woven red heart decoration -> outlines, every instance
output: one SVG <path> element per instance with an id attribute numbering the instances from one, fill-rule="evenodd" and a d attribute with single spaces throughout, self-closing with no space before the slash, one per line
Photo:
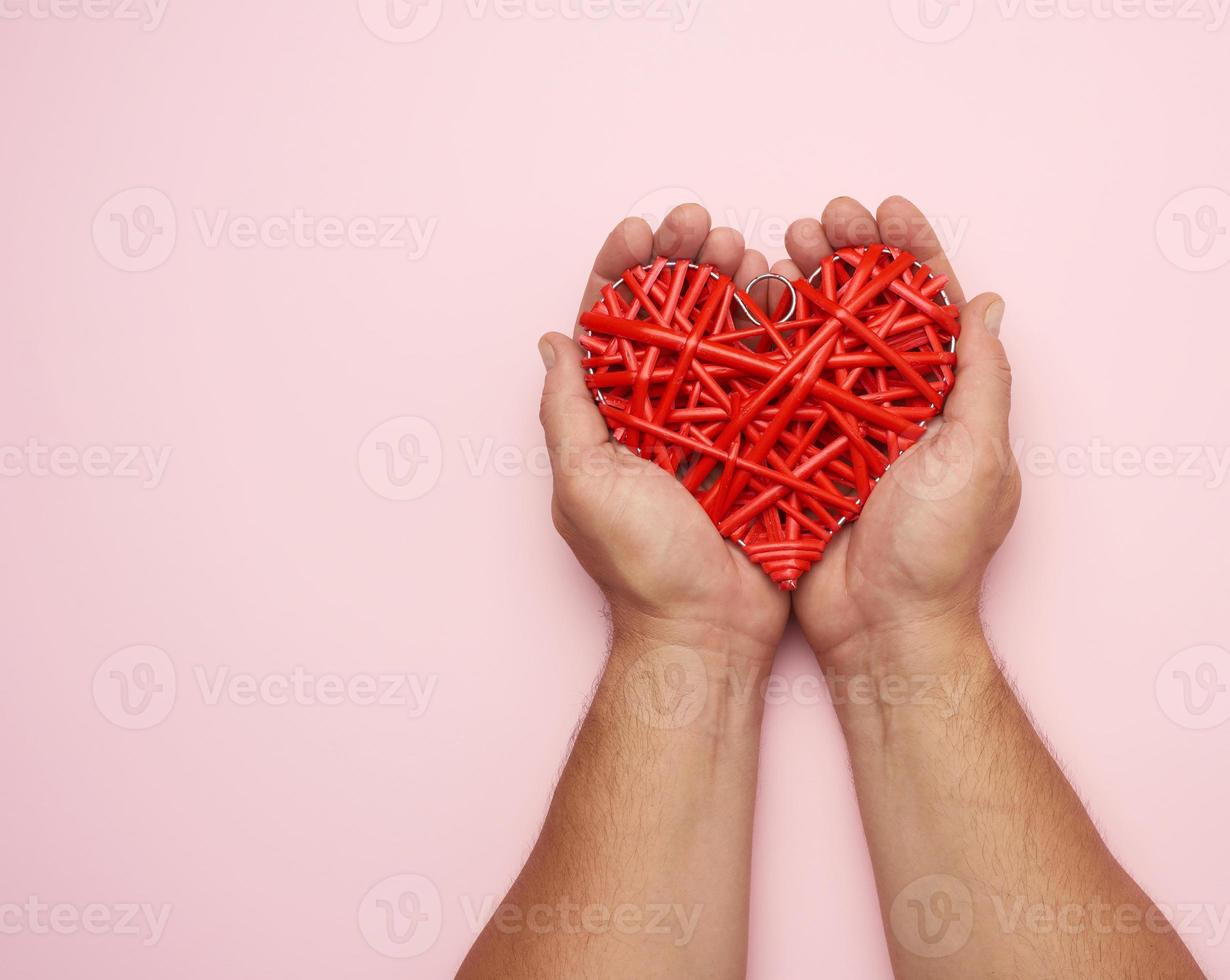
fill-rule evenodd
<path id="1" fill-rule="evenodd" d="M 946 281 L 907 253 L 881 245 L 838 250 L 810 279 L 793 283 L 771 318 L 748 295 L 709 266 L 659 259 L 650 266 L 629 269 L 581 319 L 590 387 L 616 440 L 675 474 L 701 504 L 722 535 L 737 541 L 783 590 L 795 589 L 799 577 L 820 559 L 837 529 L 858 517 L 878 480 L 894 460 L 922 436 L 925 422 L 939 413 L 953 385 L 959 322 L 943 291 Z"/>

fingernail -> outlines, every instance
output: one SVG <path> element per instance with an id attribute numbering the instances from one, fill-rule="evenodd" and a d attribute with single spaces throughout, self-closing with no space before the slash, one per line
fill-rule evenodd
<path id="1" fill-rule="evenodd" d="M 1006 304 L 1001 300 L 997 300 L 988 307 L 984 317 L 984 322 L 987 329 L 994 336 L 998 338 L 1006 307 Z"/>
<path id="2" fill-rule="evenodd" d="M 550 370 L 553 366 L 555 362 L 555 353 L 554 349 L 544 337 L 538 344 L 538 349 L 545 369 Z"/>

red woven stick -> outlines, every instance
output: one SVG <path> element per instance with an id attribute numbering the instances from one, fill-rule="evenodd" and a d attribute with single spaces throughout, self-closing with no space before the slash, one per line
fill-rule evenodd
<path id="1" fill-rule="evenodd" d="M 588 312 L 581 315 L 581 324 L 592 332 L 604 331 L 614 336 L 642 342 L 634 347 L 648 351 L 663 349 L 678 353 L 687 341 L 685 335 L 594 312 Z M 701 340 L 699 347 L 699 360 L 738 368 L 754 377 L 771 379 L 781 387 L 799 368 L 791 369 L 771 357 L 751 352 L 741 347 L 730 347 Z M 897 432 L 908 432 L 916 438 L 921 437 L 921 430 L 889 412 L 882 412 L 872 404 L 850 396 L 833 384 L 822 379 L 816 382 L 815 392 L 821 399 L 834 401 L 844 409 L 869 421 L 877 421 Z M 591 387 L 598 386 L 591 378 Z M 804 362 L 796 357 L 800 367 Z"/>
<path id="2" fill-rule="evenodd" d="M 901 250 L 875 245 L 838 250 L 809 280 L 794 283 L 795 303 L 783 295 L 773 318 L 711 267 L 658 259 L 650 267 L 629 269 L 581 319 L 589 383 L 614 434 L 633 450 L 673 472 L 697 498 L 723 535 L 734 538 L 781 588 L 789 590 L 817 560 L 840 525 L 857 518 L 883 471 L 923 435 L 923 424 L 938 413 L 953 386 L 958 315 L 943 296 L 944 280 Z M 794 305 L 795 319 L 780 320 Z"/>

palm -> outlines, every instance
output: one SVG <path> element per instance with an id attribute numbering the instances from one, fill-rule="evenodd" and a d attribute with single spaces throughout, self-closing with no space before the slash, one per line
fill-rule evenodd
<path id="1" fill-rule="evenodd" d="M 702 610 L 712 623 L 762 638 L 778 633 L 789 609 L 789 599 L 732 544 L 723 539 L 696 500 L 668 472 L 610 442 L 601 448 L 603 472 L 587 478 L 577 492 L 585 499 L 583 507 L 567 507 L 560 524 L 581 561 L 600 582 L 637 582 L 637 590 L 649 597 L 661 597 L 661 605 Z"/>
<path id="2" fill-rule="evenodd" d="M 1019 478 L 1007 444 L 1008 368 L 1001 344 L 985 325 L 986 314 L 998 298 L 988 294 L 967 302 L 932 229 L 917 208 L 902 198 L 889 198 L 875 217 L 849 198 L 831 202 L 821 222 L 799 222 L 787 237 L 787 246 L 800 272 L 813 270 L 832 249 L 880 241 L 906 249 L 948 280 L 947 293 L 962 309 L 963 332 L 958 344 L 957 381 L 942 420 L 933 421 L 928 437 L 892 465 L 871 495 L 858 522 L 835 537 L 821 563 L 802 579 L 793 604 L 810 642 L 818 651 L 830 651 L 868 630 L 909 628 L 926 618 L 975 609 L 983 571 L 1011 524 L 1019 497 Z"/>
<path id="3" fill-rule="evenodd" d="M 873 491 L 859 521 L 836 538 L 818 567 L 801 582 L 797 603 L 801 609 L 825 609 L 825 614 L 809 623 L 809 634 L 814 643 L 831 647 L 869 627 L 891 623 L 903 598 L 948 593 L 969 563 L 969 549 L 961 530 L 979 504 L 980 488 L 972 484 L 972 455 L 960 451 L 964 441 L 958 427 L 953 426 L 912 450 L 894 464 Z"/>
<path id="4" fill-rule="evenodd" d="M 556 334 L 543 339 L 557 365 L 547 373 L 542 412 L 555 475 L 554 516 L 558 527 L 584 566 L 614 604 L 671 620 L 688 619 L 752 639 L 771 655 L 789 616 L 789 599 L 732 544 L 723 539 L 696 499 L 668 472 L 612 443 L 605 423 L 587 387 L 577 347 Z M 655 234 L 641 218 L 626 219 L 610 234 L 597 259 L 581 304 L 582 312 L 592 307 L 607 286 L 631 267 L 651 263 L 655 256 L 695 258 L 745 287 L 769 271 L 764 255 L 745 249 L 741 234 L 729 228 L 710 229 L 710 215 L 697 205 L 683 205 L 670 213 Z"/>

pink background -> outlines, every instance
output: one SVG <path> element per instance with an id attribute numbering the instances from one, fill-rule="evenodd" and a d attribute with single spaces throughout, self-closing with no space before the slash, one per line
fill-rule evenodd
<path id="1" fill-rule="evenodd" d="M 1026 449 L 1069 450 L 1065 472 L 1027 464 L 1025 506 L 989 586 L 988 621 L 1023 696 L 1121 859 L 1160 902 L 1206 906 L 1186 938 L 1211 976 L 1230 976 L 1230 945 L 1209 916 L 1230 913 L 1229 692 L 1227 481 L 1207 464 L 1134 473 L 1130 449 L 1230 448 L 1227 402 L 1230 140 L 1221 99 L 1230 83 L 1230 27 L 1074 0 L 1065 14 L 1001 3 L 894 4 L 700 0 L 694 22 L 559 16 L 560 0 L 539 0 L 547 16 L 503 16 L 450 0 L 435 31 L 409 44 L 379 38 L 381 2 L 170 0 L 159 23 L 39 15 L 47 0 L 12 0 L 0 25 L 0 285 L 4 543 L 0 903 L 172 907 L 157 943 L 119 929 L 39 931 L 27 912 L 7 914 L 0 966 L 7 977 L 450 977 L 474 938 L 465 910 L 501 895 L 532 843 L 571 731 L 603 657 L 601 602 L 550 527 L 536 410 L 541 371 L 534 341 L 547 328 L 567 329 L 594 251 L 614 221 L 697 197 L 776 259 L 785 223 L 843 192 L 872 203 L 905 192 L 938 221 L 970 293 L 993 287 L 1009 299 L 1005 336 L 1017 370 L 1015 431 Z M 891 976 L 842 741 L 829 707 L 800 698 L 768 708 L 757 821 L 750 975 L 759 979 Z M 215 677 L 285 678 L 297 667 L 314 676 L 410 674 L 432 695 L 426 704 L 296 703 L 212 697 Z M 211 238 L 216 220 L 295 215 L 350 221 L 350 241 L 237 244 Z M 415 957 L 383 956 L 373 885 L 402 874 L 423 903 Z M 429 230 L 426 252 L 372 245 L 362 228 L 400 214 Z M 126 447 L 171 454 L 161 479 L 127 476 Z M 789 679 L 817 672 L 793 627 L 777 664 Z M 404 487 L 383 477 L 384 445 L 419 464 Z M 23 456 L 29 440 L 61 453 L 54 473 Z M 1110 476 L 1093 470 L 1097 443 L 1123 451 Z M 1203 684 L 1196 708 L 1180 699 L 1176 670 Z M 123 680 L 153 698 L 121 702 Z"/>

